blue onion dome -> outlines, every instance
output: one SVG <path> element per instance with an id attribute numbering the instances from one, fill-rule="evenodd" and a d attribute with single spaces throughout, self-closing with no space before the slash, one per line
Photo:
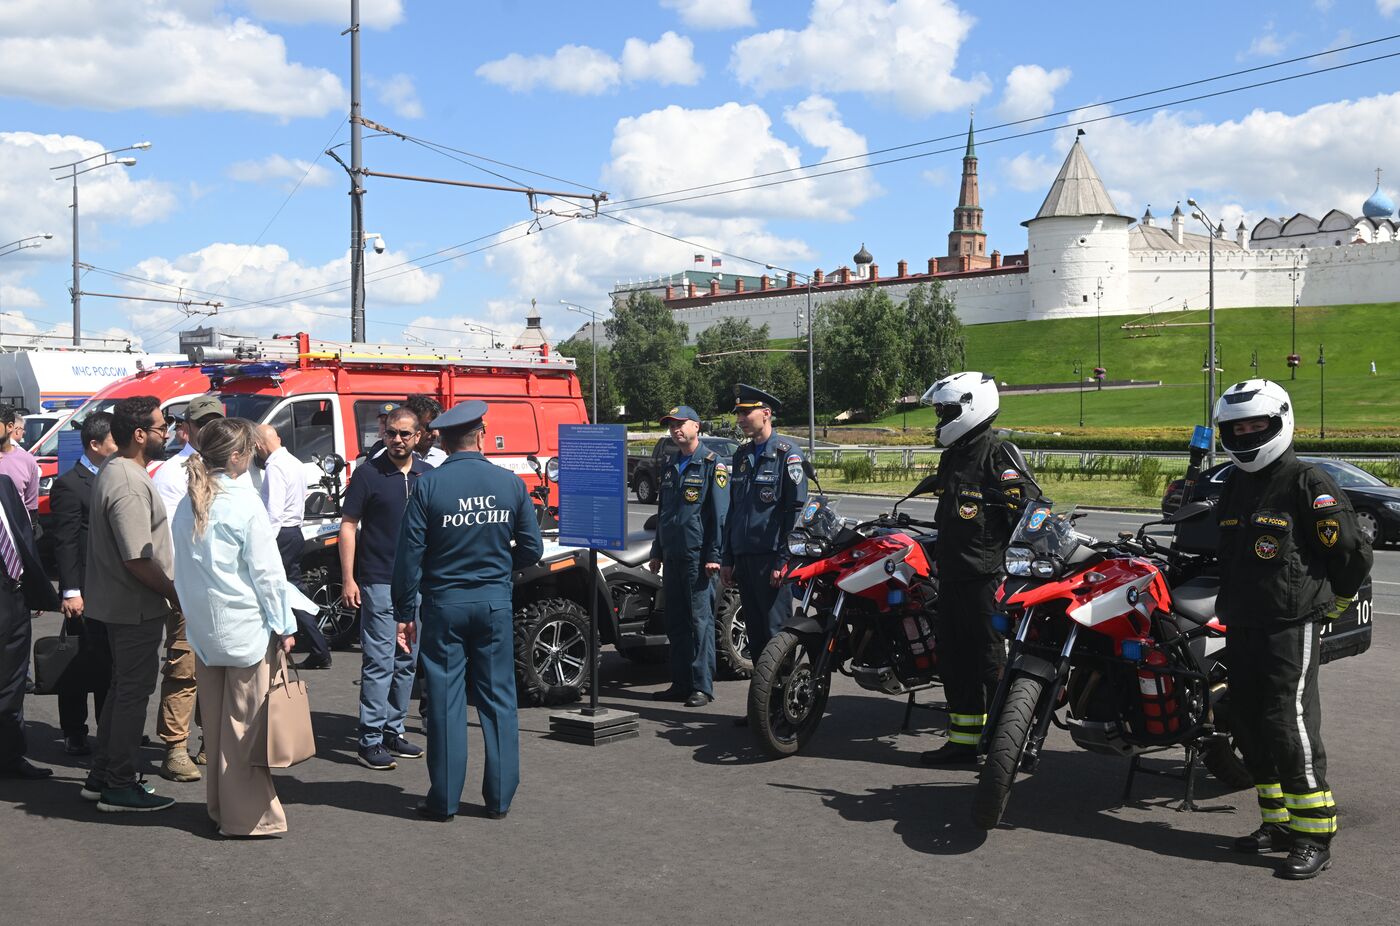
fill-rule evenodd
<path id="1" fill-rule="evenodd" d="M 1364 202 L 1362 211 L 1364 216 L 1373 219 L 1389 218 L 1396 210 L 1396 206 L 1394 202 L 1381 188 L 1378 182 L 1375 192 Z"/>

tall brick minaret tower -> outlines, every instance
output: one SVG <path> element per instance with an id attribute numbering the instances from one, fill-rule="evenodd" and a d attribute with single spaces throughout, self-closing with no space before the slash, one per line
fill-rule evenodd
<path id="1" fill-rule="evenodd" d="M 945 272 L 990 267 L 990 259 L 986 250 L 986 235 L 982 227 L 982 210 L 979 204 L 977 157 L 975 152 L 973 122 L 970 116 L 966 149 L 963 159 L 962 178 L 959 202 L 954 211 L 953 228 L 948 237 L 948 255 L 938 261 L 940 271 Z"/>

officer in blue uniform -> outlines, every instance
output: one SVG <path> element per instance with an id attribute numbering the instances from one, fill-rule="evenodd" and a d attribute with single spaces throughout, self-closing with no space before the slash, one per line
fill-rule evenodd
<path id="1" fill-rule="evenodd" d="M 671 687 L 652 696 L 658 701 L 683 701 L 687 707 L 701 707 L 713 700 L 713 684 L 715 632 L 712 604 L 713 579 L 720 570 L 724 527 L 729 505 L 729 465 L 699 443 L 700 416 L 690 406 L 678 406 L 661 419 L 679 449 L 664 471 L 660 483 L 659 520 L 648 566 L 654 571 L 662 570 L 667 632 L 670 643 Z"/>
<path id="2" fill-rule="evenodd" d="M 543 549 L 532 502 L 520 477 L 484 458 L 486 403 L 469 399 L 434 420 L 448 458 L 435 470 L 422 476 L 406 508 L 393 572 L 392 591 L 400 644 L 407 652 L 415 638 L 414 613 L 418 610 L 422 636 L 420 649 L 429 701 L 426 723 L 430 790 L 417 812 L 430 820 L 449 821 L 457 811 L 465 781 L 467 754 L 467 686 L 469 681 L 485 739 L 484 799 L 487 817 L 505 817 L 519 782 L 518 725 L 513 653 L 512 572 L 537 562 Z"/>
<path id="3" fill-rule="evenodd" d="M 787 538 L 807 500 L 807 481 L 803 465 L 805 459 L 795 442 L 773 433 L 772 418 L 782 407 L 776 398 L 750 385 L 736 385 L 735 419 L 748 441 L 739 447 L 733 459 L 731 500 L 721 574 L 725 583 L 738 586 L 751 657 L 756 664 L 764 648 L 793 612 L 791 590 L 781 579 L 788 560 Z M 736 721 L 737 725 L 747 725 L 746 717 Z"/>

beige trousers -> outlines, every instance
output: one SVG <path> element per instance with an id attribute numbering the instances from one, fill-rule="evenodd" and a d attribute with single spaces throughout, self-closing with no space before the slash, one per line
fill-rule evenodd
<path id="1" fill-rule="evenodd" d="M 196 658 L 186 638 L 183 615 L 173 612 L 166 620 L 166 657 L 162 670 L 163 677 L 160 687 L 160 706 L 156 731 L 167 747 L 183 746 L 188 740 L 192 719 L 196 711 Z"/>
<path id="2" fill-rule="evenodd" d="M 266 720 L 266 700 L 270 685 L 270 650 L 259 663 L 246 668 L 209 666 L 198 660 L 196 673 L 208 764 L 204 772 L 207 789 L 208 814 L 225 836 L 269 835 L 287 831 L 285 813 L 278 798 L 269 769 L 250 763 L 255 749 L 265 747 L 261 736 Z"/>

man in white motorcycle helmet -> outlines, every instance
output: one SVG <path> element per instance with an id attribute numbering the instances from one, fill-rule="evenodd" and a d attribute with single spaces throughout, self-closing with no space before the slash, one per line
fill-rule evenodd
<path id="1" fill-rule="evenodd" d="M 1255 783 L 1263 823 L 1257 831 L 1234 841 L 1235 850 L 1248 853 L 1291 852 L 1275 872 L 1287 880 L 1312 878 L 1330 865 L 1330 842 L 1337 829 L 1335 801 L 1326 780 L 1326 756 L 1321 737 L 1317 677 L 1321 624 L 1346 612 L 1370 570 L 1372 557 L 1348 499 L 1324 469 L 1299 460 L 1293 452 L 1294 416 L 1289 394 L 1275 382 L 1258 379 L 1235 383 L 1224 392 L 1214 409 L 1222 445 L 1235 465 L 1227 477 L 1217 506 L 1221 584 L 1216 611 L 1227 628 L 1230 728 Z"/>
<path id="2" fill-rule="evenodd" d="M 923 404 L 933 406 L 938 417 L 936 440 L 942 448 L 937 475 L 939 504 L 934 518 L 939 530 L 936 558 L 940 589 L 935 627 L 940 677 L 944 686 L 950 722 L 947 744 L 923 754 L 920 760 L 929 765 L 976 764 L 988 707 L 1005 661 L 1003 642 L 991 624 L 995 593 L 1004 565 L 1005 552 L 1020 515 L 1017 507 L 1025 498 L 1039 496 L 1038 488 L 1018 448 L 995 437 L 990 428 L 999 411 L 999 397 L 994 377 L 978 372 L 962 372 L 937 381 L 922 397 Z"/>

